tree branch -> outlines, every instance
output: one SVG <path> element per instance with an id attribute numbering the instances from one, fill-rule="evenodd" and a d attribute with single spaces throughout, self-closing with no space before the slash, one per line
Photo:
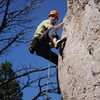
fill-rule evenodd
<path id="1" fill-rule="evenodd" d="M 29 74 L 36 72 L 44 71 L 48 69 L 49 68 L 45 68 L 43 69 L 38 69 L 27 72 L 19 75 L 17 75 L 7 80 L 5 80 L 5 81 L 0 83 L 0 86 L 4 85 L 12 81 L 21 77 L 26 76 Z M 51 66 L 50 68 L 55 68 L 55 66 Z"/>
<path id="2" fill-rule="evenodd" d="M 25 32 L 21 32 L 15 36 L 10 42 L 11 43 L 8 43 L 5 47 L 0 50 L 0 56 L 6 49 L 7 51 L 7 48 L 11 46 L 21 35 L 25 34 Z"/>
<path id="3" fill-rule="evenodd" d="M 7 17 L 8 9 L 10 4 L 10 0 L 7 0 L 7 2 L 5 12 L 2 23 L 0 27 L 0 32 L 2 32 L 2 31 L 6 26 L 7 21 Z"/>

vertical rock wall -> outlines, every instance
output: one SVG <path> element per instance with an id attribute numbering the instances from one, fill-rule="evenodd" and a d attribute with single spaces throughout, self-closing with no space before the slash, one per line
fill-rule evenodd
<path id="1" fill-rule="evenodd" d="M 63 30 L 62 37 L 67 37 L 67 41 L 64 49 L 63 52 L 62 56 L 59 56 L 59 79 L 61 91 L 63 96 L 64 100 L 100 100 L 100 0 L 67 0 L 68 10 L 68 11 L 64 19 L 65 23 Z"/>

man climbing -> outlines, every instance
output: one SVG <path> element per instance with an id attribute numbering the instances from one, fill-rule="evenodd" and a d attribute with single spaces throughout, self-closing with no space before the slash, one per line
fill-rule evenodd
<path id="1" fill-rule="evenodd" d="M 62 27 L 64 23 L 63 22 L 55 26 L 53 25 L 55 25 L 57 21 L 59 16 L 58 11 L 54 10 L 52 10 L 48 15 L 48 19 L 45 20 L 41 22 L 39 26 L 38 26 L 31 42 L 29 50 L 32 54 L 35 52 L 36 52 L 36 55 L 40 56 L 52 62 L 57 65 L 58 65 L 58 55 L 52 51 L 51 50 L 52 47 L 57 48 L 58 48 L 59 44 L 61 41 L 62 40 L 58 40 L 59 38 L 59 36 L 57 34 L 57 30 L 61 28 Z"/>

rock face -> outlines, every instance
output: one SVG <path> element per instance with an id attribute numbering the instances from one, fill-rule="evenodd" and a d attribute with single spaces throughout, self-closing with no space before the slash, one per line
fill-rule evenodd
<path id="1" fill-rule="evenodd" d="M 65 22 L 63 30 L 62 37 L 67 37 L 67 41 L 63 50 L 62 56 L 59 56 L 59 64 L 58 68 L 59 72 L 59 81 L 62 94 L 64 100 L 100 100 L 100 0 L 67 0 L 68 10 L 67 14 L 64 19 Z"/>

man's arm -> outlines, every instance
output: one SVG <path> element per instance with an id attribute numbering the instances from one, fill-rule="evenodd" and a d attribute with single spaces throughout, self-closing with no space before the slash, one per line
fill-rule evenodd
<path id="1" fill-rule="evenodd" d="M 63 22 L 59 24 L 53 27 L 57 30 L 58 30 L 63 26 L 64 22 Z"/>

